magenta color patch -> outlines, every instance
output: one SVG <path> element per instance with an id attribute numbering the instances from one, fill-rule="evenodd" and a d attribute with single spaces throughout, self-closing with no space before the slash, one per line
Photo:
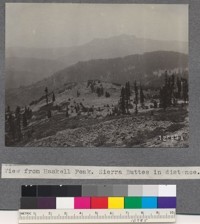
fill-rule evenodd
<path id="1" fill-rule="evenodd" d="M 90 197 L 75 197 L 74 200 L 74 205 L 75 209 L 90 209 Z"/>

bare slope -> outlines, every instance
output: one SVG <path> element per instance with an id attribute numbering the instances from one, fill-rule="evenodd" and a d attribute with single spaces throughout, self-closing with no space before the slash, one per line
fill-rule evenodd
<path id="1" fill-rule="evenodd" d="M 110 97 L 105 97 L 105 95 L 99 97 L 96 93 L 92 92 L 87 82 L 69 83 L 63 90 L 56 94 L 56 99 L 53 104 L 49 95 L 49 103 L 47 106 L 45 98 L 32 105 L 33 116 L 29 122 L 27 127 L 22 129 L 23 137 L 22 141 L 15 143 L 18 146 L 70 147 L 82 147 L 161 147 L 188 147 L 188 126 L 188 116 L 187 105 L 181 105 L 181 101 L 177 106 L 169 108 L 165 111 L 160 108 L 153 108 L 152 97 L 158 95 L 153 99 L 159 102 L 158 98 L 159 92 L 144 90 L 145 98 L 145 109 L 138 105 L 139 114 L 135 116 L 134 92 L 131 96 L 131 107 L 129 115 L 112 115 L 112 110 L 119 102 L 121 86 L 111 83 L 95 81 L 95 87 L 102 85 L 105 92 L 109 92 Z M 173 140 L 169 138 L 165 140 L 161 140 L 159 136 L 172 137 L 176 135 L 181 136 L 182 140 Z M 75 110 L 76 104 L 83 105 L 80 115 Z M 52 114 L 52 118 L 47 118 L 47 112 L 50 108 Z M 66 108 L 68 108 L 68 116 L 66 116 Z M 77 98 L 77 90 L 80 94 Z"/>

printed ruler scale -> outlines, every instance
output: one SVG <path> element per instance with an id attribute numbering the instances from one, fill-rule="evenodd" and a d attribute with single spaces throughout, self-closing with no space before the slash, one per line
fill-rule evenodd
<path id="1" fill-rule="evenodd" d="M 167 223 L 176 221 L 176 210 L 174 209 L 115 209 L 102 209 L 98 210 L 94 209 L 84 209 L 78 210 L 69 209 L 65 210 L 19 210 L 19 224 L 52 224 L 85 223 L 160 223 Z"/>

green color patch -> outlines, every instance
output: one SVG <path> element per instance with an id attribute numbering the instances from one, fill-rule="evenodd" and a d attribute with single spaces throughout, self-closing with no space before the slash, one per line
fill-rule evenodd
<path id="1" fill-rule="evenodd" d="M 137 209 L 142 208 L 142 197 L 125 197 L 124 200 L 124 208 L 127 209 L 133 209 L 133 208 Z"/>

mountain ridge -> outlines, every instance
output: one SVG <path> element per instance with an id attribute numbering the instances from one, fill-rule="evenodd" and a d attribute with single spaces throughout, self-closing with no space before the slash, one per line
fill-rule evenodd
<path id="1" fill-rule="evenodd" d="M 88 61 L 94 59 L 106 59 L 120 57 L 124 57 L 128 55 L 141 54 L 146 52 L 161 51 L 173 51 L 188 54 L 188 43 L 184 42 L 156 40 L 141 38 L 131 35 L 124 35 L 115 36 L 107 38 L 97 38 L 85 44 L 80 45 L 71 47 L 55 48 L 48 49 L 14 48 L 6 47 L 6 72 L 9 71 L 6 77 L 6 88 L 18 87 L 26 83 L 27 85 L 32 83 L 34 80 L 29 77 L 31 77 L 30 70 L 37 77 L 35 82 L 51 76 L 55 72 L 66 67 L 73 65 L 80 61 Z M 13 76 L 16 75 L 15 82 L 10 82 L 13 84 L 9 86 L 9 83 Z M 41 60 L 51 60 L 46 67 L 42 65 L 46 64 Z M 10 62 L 12 57 L 16 58 Z M 19 68 L 18 64 L 23 65 Z M 38 68 L 42 67 L 41 68 L 38 73 Z M 29 61 L 29 64 L 24 62 Z M 27 78 L 25 73 L 27 72 Z"/>
<path id="2" fill-rule="evenodd" d="M 154 74 L 167 70 L 182 69 L 188 68 L 188 55 L 176 52 L 162 51 L 156 51 L 143 54 L 130 55 L 125 57 L 121 57 L 109 59 L 101 59 L 79 62 L 74 65 L 69 66 L 61 70 L 56 72 L 50 77 L 46 78 L 31 85 L 21 88 L 6 90 L 6 104 L 12 106 L 18 105 L 23 106 L 28 105 L 32 101 L 41 97 L 44 93 L 44 89 L 47 85 L 49 91 L 61 91 L 65 88 L 65 84 L 72 82 L 79 82 L 86 81 L 92 79 L 98 79 L 107 82 L 113 82 L 118 83 L 123 85 L 127 81 L 132 82 L 136 80 L 140 82 L 144 85 L 159 87 L 163 79 L 162 75 L 160 76 Z"/>

